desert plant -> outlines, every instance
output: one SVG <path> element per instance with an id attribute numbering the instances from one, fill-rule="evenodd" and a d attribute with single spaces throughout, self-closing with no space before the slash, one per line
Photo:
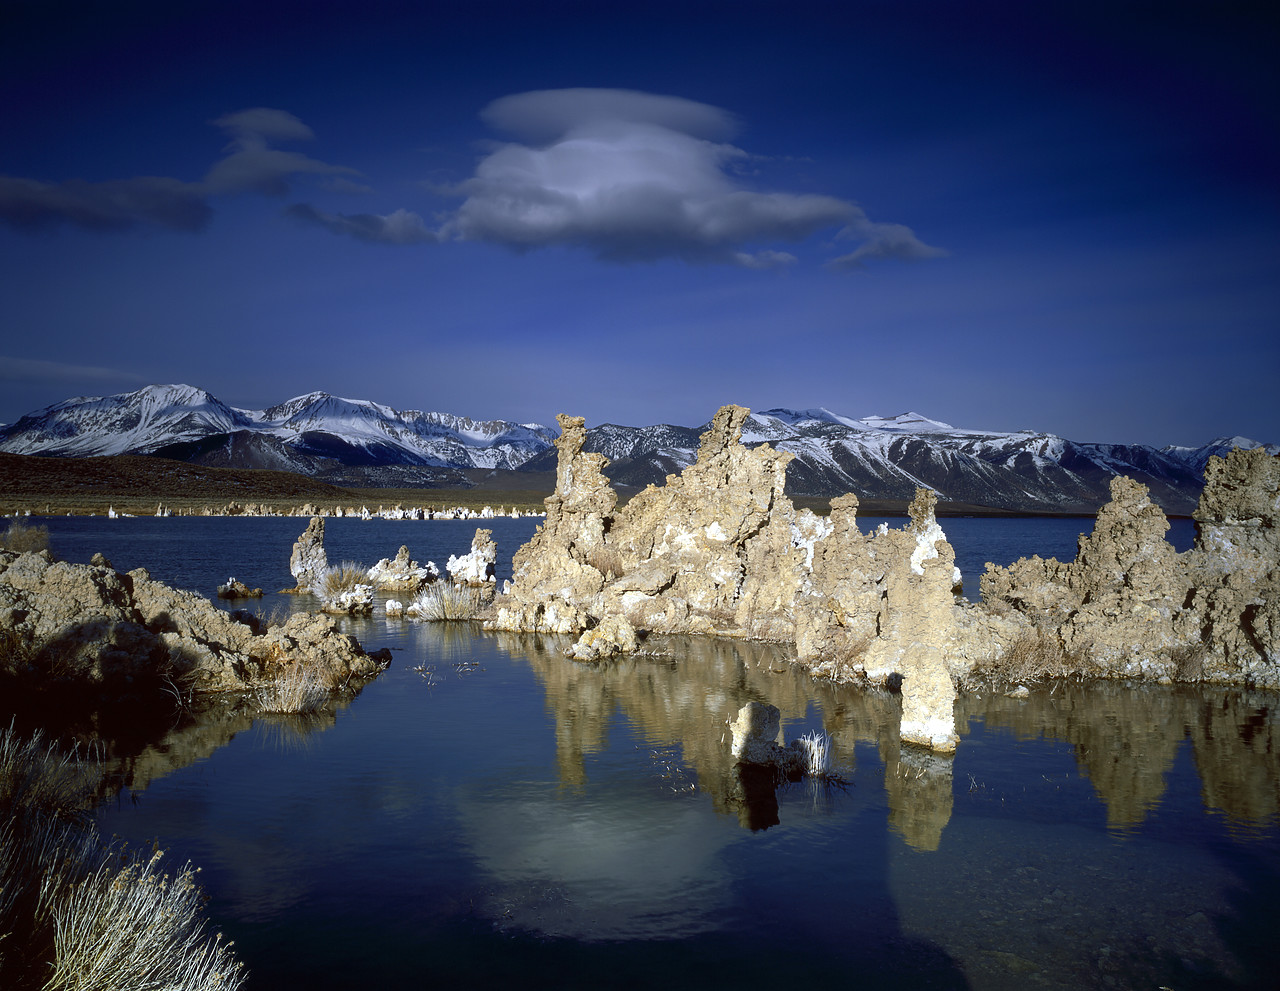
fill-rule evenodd
<path id="1" fill-rule="evenodd" d="M 268 713 L 295 714 L 311 713 L 320 710 L 329 698 L 330 692 L 324 676 L 314 664 L 298 661 L 282 669 L 275 680 L 259 689 L 258 700 L 261 710 Z"/>
<path id="2" fill-rule="evenodd" d="M 368 570 L 362 564 L 352 561 L 345 561 L 340 564 L 329 567 L 322 578 L 318 590 L 321 598 L 331 601 L 336 600 L 343 594 L 353 592 L 361 585 L 369 585 Z"/>
<path id="3" fill-rule="evenodd" d="M 284 626 L 293 613 L 286 603 L 277 601 L 268 613 L 260 606 L 254 610 L 253 614 L 256 618 L 259 629 L 264 631 Z"/>
<path id="4" fill-rule="evenodd" d="M 473 620 L 485 603 L 485 597 L 481 589 L 449 582 L 435 582 L 422 591 L 415 599 L 409 612 L 418 619 L 428 621 Z"/>
<path id="5" fill-rule="evenodd" d="M 118 847 L 103 848 L 93 825 L 92 800 L 102 773 L 98 760 L 60 752 L 38 734 L 21 739 L 11 727 L 0 731 L 0 985 L 6 988 L 79 989 L 236 989 L 244 980 L 243 972 L 219 934 L 211 937 L 199 913 L 204 899 L 195 882 L 195 872 L 188 863 L 172 879 L 158 872 L 159 850 L 145 861 Z"/>
<path id="6" fill-rule="evenodd" d="M 597 545 L 590 550 L 586 557 L 586 563 L 598 571 L 608 580 L 620 578 L 625 572 L 625 565 L 623 557 L 616 549 L 602 545 Z"/>
<path id="7" fill-rule="evenodd" d="M 201 914 L 203 897 L 190 862 L 184 865 L 171 877 L 157 868 L 164 852 L 157 850 L 145 860 L 121 848 L 108 850 L 98 867 L 64 891 L 53 871 L 44 886 L 51 890 L 55 928 L 52 972 L 44 986 L 49 989 L 155 988 L 162 989 L 236 988 L 246 976 L 219 932 L 211 935 Z"/>
<path id="8" fill-rule="evenodd" d="M 1174 667 L 1174 679 L 1183 682 L 1197 682 L 1204 679 L 1204 663 L 1210 652 L 1207 644 L 1200 642 L 1175 647 L 1169 650 L 1169 658 Z"/>
<path id="9" fill-rule="evenodd" d="M 804 773 L 815 778 L 824 779 L 831 776 L 831 762 L 830 739 L 826 734 L 818 731 L 814 731 L 801 737 L 796 741 L 805 761 Z"/>
<path id="10" fill-rule="evenodd" d="M 5 532 L 0 535 L 0 550 L 6 550 L 17 553 L 36 552 L 49 549 L 49 531 L 47 525 L 32 526 L 15 519 L 9 525 Z"/>

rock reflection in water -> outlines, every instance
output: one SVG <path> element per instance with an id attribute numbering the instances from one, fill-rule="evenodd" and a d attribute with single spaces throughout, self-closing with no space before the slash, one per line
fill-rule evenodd
<path id="1" fill-rule="evenodd" d="M 1280 740 L 1277 733 L 1280 716 L 1275 693 L 1213 687 L 1171 688 L 1102 683 L 1084 685 L 1064 683 L 1020 701 L 999 695 L 962 695 L 957 707 L 958 724 L 980 717 L 989 727 L 1007 727 L 1018 739 L 1053 738 L 1072 744 L 1081 773 L 1087 776 L 1107 809 L 1108 825 L 1118 830 L 1139 826 L 1165 797 L 1166 779 L 1184 739 L 1191 742 L 1200 779 L 1204 807 L 1220 810 L 1240 824 L 1260 824 L 1280 819 Z"/>
<path id="2" fill-rule="evenodd" d="M 555 724 L 558 772 L 563 786 L 579 790 L 586 783 L 586 756 L 607 750 L 607 728 L 616 711 L 623 714 L 647 740 L 679 743 L 684 765 L 696 773 L 697 789 L 709 795 L 718 811 L 737 817 L 742 827 L 756 831 L 779 823 L 776 779 L 771 772 L 746 771 L 733 765 L 726 725 L 749 700 L 777 705 L 788 735 L 799 736 L 784 723 L 806 721 L 812 702 L 821 710 L 822 729 L 832 739 L 833 765 L 852 774 L 857 743 L 874 743 L 882 757 L 891 828 L 922 851 L 936 849 L 952 810 L 952 761 L 902 746 L 899 740 L 900 700 L 891 694 L 816 681 L 791 662 L 792 651 L 779 645 L 697 637 L 651 637 L 644 653 L 585 665 L 565 659 L 560 643 L 545 644 L 542 637 L 524 634 L 492 633 L 502 651 L 531 665 L 546 688 L 547 705 Z"/>

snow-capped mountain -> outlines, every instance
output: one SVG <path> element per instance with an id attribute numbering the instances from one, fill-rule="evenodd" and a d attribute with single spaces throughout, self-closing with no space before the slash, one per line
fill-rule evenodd
<path id="1" fill-rule="evenodd" d="M 477 420 L 437 412 L 401 411 L 368 400 L 350 400 L 317 391 L 262 410 L 235 409 L 199 388 L 169 384 L 111 397 L 71 399 L 25 416 L 0 431 L 0 452 L 63 456 L 151 454 L 210 465 L 290 470 L 351 484 L 470 485 L 460 471 L 471 468 L 546 471 L 556 468 L 555 430 L 541 425 Z M 1186 513 L 1195 508 L 1209 456 L 1259 444 L 1245 438 L 1220 438 L 1199 448 L 1079 443 L 1036 431 L 1001 432 L 964 429 L 912 412 L 890 417 L 851 418 L 822 408 L 795 410 L 778 408 L 752 414 L 743 426 L 744 444 L 767 443 L 796 455 L 788 469 L 788 490 L 795 495 L 829 496 L 852 491 L 866 498 L 910 500 L 918 486 L 933 488 L 942 500 L 1023 511 L 1089 512 L 1108 500 L 1110 479 L 1123 473 L 1144 484 L 1167 512 Z M 606 473 L 616 484 L 637 487 L 661 481 L 694 461 L 702 428 L 661 424 L 639 427 L 606 424 L 589 429 L 586 448 L 610 459 Z"/>
<path id="2" fill-rule="evenodd" d="M 73 456 L 109 455 L 136 452 L 148 453 L 157 444 L 182 442 L 253 427 L 249 414 L 229 407 L 204 390 L 186 385 L 155 385 L 131 393 L 102 397 L 77 397 L 24 416 L 0 432 L 0 449 L 10 453 Z"/>
<path id="3" fill-rule="evenodd" d="M 157 453 L 183 459 L 225 449 L 227 461 L 234 462 L 236 452 L 252 466 L 306 471 L 319 458 L 347 465 L 416 465 L 446 467 L 514 468 L 552 445 L 557 432 L 542 425 L 473 420 L 441 413 L 403 412 L 366 400 L 349 400 L 317 392 L 262 410 L 242 410 L 227 406 L 202 389 L 181 385 L 148 386 L 135 392 L 102 398 L 75 398 L 27 415 L 0 432 L 0 450 L 12 453 L 69 456 Z"/>
<path id="4" fill-rule="evenodd" d="M 936 490 L 941 500 L 1025 511 L 1086 513 L 1108 500 L 1110 479 L 1123 473 L 1148 486 L 1154 499 L 1170 512 L 1187 513 L 1194 509 L 1203 481 L 1203 468 L 1211 454 L 1225 454 L 1232 446 L 1255 447 L 1258 443 L 1244 438 L 1222 439 L 1200 448 L 1155 449 L 1147 446 L 1076 443 L 1048 433 L 967 430 L 911 412 L 892 417 L 849 418 L 824 409 L 774 409 L 752 414 L 744 424 L 742 440 L 749 445 L 767 443 L 796 455 L 788 468 L 788 491 L 794 494 L 829 496 L 849 492 L 881 499 L 910 499 L 921 485 Z M 657 482 L 695 461 L 699 429 L 663 427 L 630 428 L 606 425 L 588 430 L 586 449 L 603 453 L 612 460 L 605 473 L 616 483 L 638 486 Z M 554 451 L 529 462 L 528 467 L 554 467 Z M 1280 453 L 1280 446 L 1265 445 L 1272 454 Z"/>

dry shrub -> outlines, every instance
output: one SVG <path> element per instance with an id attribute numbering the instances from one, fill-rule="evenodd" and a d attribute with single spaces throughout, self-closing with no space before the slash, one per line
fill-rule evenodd
<path id="1" fill-rule="evenodd" d="M 1077 659 L 1068 654 L 1057 635 L 1040 627 L 1031 627 L 1018 635 L 999 658 L 993 661 L 987 673 L 997 680 L 1012 683 L 1036 682 L 1081 673 Z"/>
<path id="2" fill-rule="evenodd" d="M 414 615 L 419 619 L 428 621 L 474 620 L 487 602 L 483 589 L 443 581 L 432 584 L 422 591 L 413 602 Z"/>
<path id="3" fill-rule="evenodd" d="M 1169 650 L 1169 657 L 1174 666 L 1173 678 L 1177 681 L 1184 682 L 1198 682 L 1204 679 L 1204 664 L 1209 652 L 1207 645 L 1203 643 L 1195 643 L 1177 646 Z"/>
<path id="4" fill-rule="evenodd" d="M 586 558 L 586 563 L 598 571 L 608 580 L 613 580 L 621 577 L 626 573 L 625 562 L 622 554 L 615 549 L 601 544 L 591 549 Z"/>
<path id="5" fill-rule="evenodd" d="M 292 615 L 292 611 L 286 603 L 276 602 L 268 613 L 260 607 L 255 609 L 253 614 L 256 618 L 260 629 L 264 631 L 284 626 Z"/>
<path id="6" fill-rule="evenodd" d="M 49 549 L 49 531 L 47 525 L 31 526 L 15 519 L 0 537 L 0 549 L 16 553 L 37 552 Z"/>
<path id="7" fill-rule="evenodd" d="M 346 561 L 327 569 L 321 581 L 319 591 L 320 597 L 328 601 L 336 600 L 342 594 L 354 591 L 358 586 L 370 584 L 368 569 L 358 562 Z"/>
<path id="8" fill-rule="evenodd" d="M 327 677 L 313 664 L 302 661 L 297 661 L 281 669 L 276 679 L 258 690 L 258 704 L 263 712 L 281 714 L 308 714 L 321 710 L 330 697 L 330 688 Z"/>
<path id="9" fill-rule="evenodd" d="M 221 935 L 210 933 L 201 914 L 204 900 L 189 863 L 171 877 L 158 871 L 159 849 L 146 860 L 120 847 L 102 847 L 93 824 L 92 800 L 101 772 L 98 762 L 59 752 L 37 735 L 19 740 L 11 726 L 0 732 L 0 987 L 17 989 L 138 989 L 181 988 L 185 991 L 238 988 L 245 975 Z"/>

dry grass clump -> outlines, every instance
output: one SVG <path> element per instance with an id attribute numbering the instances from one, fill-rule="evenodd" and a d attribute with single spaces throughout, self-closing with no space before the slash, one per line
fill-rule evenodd
<path id="1" fill-rule="evenodd" d="M 146 860 L 122 848 L 109 850 L 97 868 L 70 886 L 51 873 L 42 887 L 53 889 L 58 896 L 53 912 L 55 924 L 51 973 L 45 987 L 51 989 L 196 989 L 236 988 L 246 977 L 219 933 L 210 934 L 202 914 L 203 894 L 196 882 L 196 871 L 187 862 L 172 877 L 157 866 L 164 852 L 157 850 Z"/>
<path id="2" fill-rule="evenodd" d="M 330 690 L 325 676 L 314 664 L 298 661 L 282 669 L 274 681 L 258 690 L 258 703 L 263 712 L 282 714 L 312 714 L 324 707 L 330 696 Z"/>
<path id="3" fill-rule="evenodd" d="M 1205 643 L 1194 643 L 1175 647 L 1169 650 L 1169 657 L 1174 666 L 1173 679 L 1182 682 L 1198 682 L 1204 679 L 1204 663 L 1210 651 Z"/>
<path id="4" fill-rule="evenodd" d="M 486 597 L 482 589 L 443 581 L 438 581 L 428 586 L 417 595 L 408 611 L 415 618 L 426 621 L 474 620 L 486 604 Z"/>
<path id="5" fill-rule="evenodd" d="M 818 779 L 826 779 L 832 776 L 830 739 L 825 733 L 814 731 L 799 738 L 796 743 L 804 759 L 804 773 Z"/>
<path id="6" fill-rule="evenodd" d="M 370 584 L 367 568 L 358 562 L 345 561 L 338 565 L 331 566 L 321 580 L 319 590 L 320 597 L 329 601 L 335 600 L 344 593 L 354 592 L 358 586 Z"/>
<path id="7" fill-rule="evenodd" d="M 11 727 L 0 731 L 0 986 L 13 991 L 67 989 L 118 991 L 236 989 L 246 977 L 219 933 L 211 935 L 201 914 L 204 899 L 189 863 L 170 876 L 156 869 L 162 854 L 157 850 L 145 860 L 121 847 L 102 847 L 92 823 L 92 799 L 101 773 L 97 762 L 58 752 L 38 734 L 21 740 Z"/>
<path id="8" fill-rule="evenodd" d="M 1068 654 L 1055 632 L 1039 627 L 1030 627 L 1022 632 L 1009 645 L 1002 655 L 985 667 L 983 672 L 995 681 L 1016 684 L 1042 681 L 1082 674 L 1085 659 Z"/>
<path id="9" fill-rule="evenodd" d="M 37 552 L 49 549 L 49 531 L 47 525 L 31 526 L 15 519 L 0 537 L 0 549 L 16 553 Z"/>
<path id="10" fill-rule="evenodd" d="M 591 549 L 586 558 L 586 563 L 598 571 L 608 580 L 612 580 L 622 577 L 625 573 L 625 564 L 623 555 L 615 549 L 602 545 L 598 545 Z"/>

